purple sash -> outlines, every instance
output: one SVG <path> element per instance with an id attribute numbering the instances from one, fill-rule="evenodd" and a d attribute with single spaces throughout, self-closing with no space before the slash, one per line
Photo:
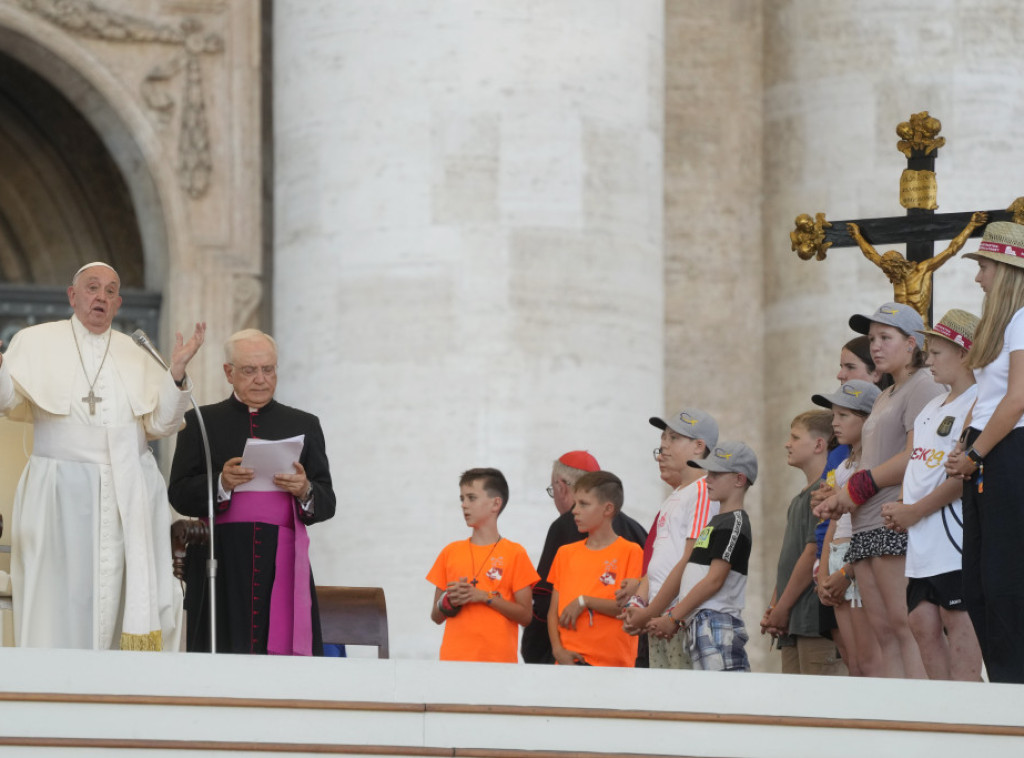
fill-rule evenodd
<path id="1" fill-rule="evenodd" d="M 312 639 L 309 548 L 309 540 L 305 524 L 299 520 L 294 498 L 287 492 L 239 492 L 232 495 L 230 509 L 216 516 L 216 524 L 258 522 L 279 526 L 279 532 L 275 566 L 275 578 L 271 593 L 269 630 L 267 650 L 269 654 L 312 656 Z"/>

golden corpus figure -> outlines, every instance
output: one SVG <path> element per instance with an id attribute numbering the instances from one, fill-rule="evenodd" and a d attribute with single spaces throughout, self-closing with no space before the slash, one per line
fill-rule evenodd
<path id="1" fill-rule="evenodd" d="M 950 243 L 946 249 L 934 257 L 918 262 L 909 261 L 897 251 L 891 249 L 880 256 L 873 246 L 864 239 L 857 224 L 848 222 L 847 228 L 850 235 L 858 245 L 865 257 L 880 268 L 893 285 L 895 301 L 913 307 L 927 323 L 929 306 L 931 301 L 933 273 L 961 249 L 975 229 L 987 223 L 987 214 L 983 212 L 972 213 L 970 222 Z"/>

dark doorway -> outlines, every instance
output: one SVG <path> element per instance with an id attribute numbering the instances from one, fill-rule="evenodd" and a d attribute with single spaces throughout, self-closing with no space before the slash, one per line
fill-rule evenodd
<path id="1" fill-rule="evenodd" d="M 21 63 L 0 52 L 0 337 L 6 345 L 13 333 L 23 326 L 67 317 L 70 313 L 64 292 L 72 273 L 85 263 L 96 260 L 107 262 L 119 271 L 125 301 L 115 327 L 128 331 L 140 325 L 152 334 L 156 331 L 161 295 L 144 291 L 144 257 L 139 225 L 128 186 L 104 142 L 83 115 L 52 84 Z"/>

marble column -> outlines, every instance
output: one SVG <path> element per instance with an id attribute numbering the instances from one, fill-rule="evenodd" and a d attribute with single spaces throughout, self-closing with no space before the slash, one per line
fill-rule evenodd
<path id="1" fill-rule="evenodd" d="M 762 472 L 774 463 L 774 449 L 764 445 L 762 285 L 764 267 L 761 236 L 762 162 L 762 2 L 731 0 L 716 3 L 670 0 L 666 5 L 666 146 L 665 153 L 666 411 L 693 404 L 713 414 L 719 421 L 721 438 L 746 442 L 758 454 Z M 763 473 L 746 497 L 745 508 L 750 513 L 755 536 L 748 580 L 746 624 L 755 629 L 760 617 L 762 597 L 772 589 L 766 582 L 763 534 L 765 523 Z M 750 645 L 753 665 L 761 666 L 762 646 Z"/>
<path id="2" fill-rule="evenodd" d="M 383 586 L 387 592 L 393 656 L 436 657 L 441 632 L 427 618 L 433 590 L 423 578 L 444 543 L 469 536 L 458 505 L 458 475 L 471 466 L 497 466 L 512 485 L 510 503 L 499 523 L 503 536 L 523 544 L 535 561 L 555 510 L 545 493 L 552 460 L 568 449 L 587 448 L 625 481 L 628 512 L 648 523 L 664 493 L 652 470 L 649 416 L 663 411 L 663 4 L 605 0 L 504 3 L 280 0 L 274 4 L 275 184 L 274 331 L 281 344 L 280 399 L 318 414 L 324 423 L 339 499 L 338 517 L 312 530 L 314 571 L 320 583 Z"/>

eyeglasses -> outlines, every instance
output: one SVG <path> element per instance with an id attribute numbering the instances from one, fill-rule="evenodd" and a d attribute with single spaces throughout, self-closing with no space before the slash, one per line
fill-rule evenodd
<path id="1" fill-rule="evenodd" d="M 246 378 L 254 378 L 258 373 L 262 373 L 266 377 L 273 377 L 276 373 L 276 365 L 270 365 L 268 366 L 245 366 L 237 367 L 237 370 Z M 234 367 L 236 364 L 228 364 Z"/>
<path id="2" fill-rule="evenodd" d="M 549 496 L 549 497 L 554 498 L 554 485 L 549 485 L 545 490 Z M 557 480 L 563 484 L 569 484 L 564 480 Z"/>
<path id="3" fill-rule="evenodd" d="M 653 456 L 656 461 L 662 455 L 664 451 L 664 447 L 658 447 L 652 450 Z"/>

